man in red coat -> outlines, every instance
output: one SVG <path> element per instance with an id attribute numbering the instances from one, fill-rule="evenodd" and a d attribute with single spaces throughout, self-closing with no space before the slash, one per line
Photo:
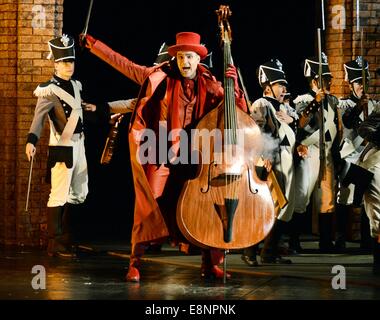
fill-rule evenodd
<path id="1" fill-rule="evenodd" d="M 201 118 L 218 105 L 224 99 L 224 91 L 221 83 L 217 81 L 208 69 L 201 65 L 200 61 L 206 57 L 208 52 L 207 48 L 200 44 L 200 35 L 192 32 L 181 32 L 176 35 L 176 44 L 168 48 L 168 53 L 176 59 L 150 67 L 142 66 L 134 63 L 125 57 L 115 52 L 105 44 L 89 35 L 85 36 L 85 46 L 94 54 L 141 86 L 135 109 L 131 119 L 129 141 L 135 193 L 134 223 L 132 233 L 132 249 L 129 269 L 126 277 L 127 281 L 140 281 L 139 271 L 140 259 L 149 243 L 160 241 L 170 236 L 175 243 L 182 238 L 176 223 L 176 206 L 184 182 L 191 177 L 193 166 L 188 164 L 174 164 L 168 159 L 158 161 L 150 159 L 147 163 L 142 164 L 139 151 L 142 144 L 140 140 L 142 131 L 150 128 L 157 136 L 162 132 L 160 127 L 164 122 L 167 132 L 182 128 L 188 132 L 195 127 Z M 216 249 L 202 250 L 202 262 L 201 273 L 202 277 L 223 278 L 223 272 L 218 266 L 223 260 L 220 250 Z M 246 111 L 246 103 L 242 92 L 238 86 L 236 68 L 230 65 L 226 72 L 226 77 L 234 78 L 236 102 L 239 107 Z M 175 147 L 172 141 L 168 141 L 168 150 L 158 150 L 159 144 L 156 140 L 156 150 L 167 155 L 169 149 Z"/>

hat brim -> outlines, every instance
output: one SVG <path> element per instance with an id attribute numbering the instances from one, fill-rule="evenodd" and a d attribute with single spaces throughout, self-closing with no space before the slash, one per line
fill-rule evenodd
<path id="1" fill-rule="evenodd" d="M 179 51 L 191 51 L 195 52 L 200 56 L 201 60 L 205 58 L 207 56 L 208 52 L 207 48 L 205 46 L 199 45 L 186 45 L 183 44 L 179 45 L 174 45 L 168 48 L 168 51 L 169 55 L 174 56 L 176 56 L 176 53 Z"/>
<path id="2" fill-rule="evenodd" d="M 287 86 L 288 86 L 288 84 L 287 80 L 283 79 L 280 79 L 276 80 L 270 82 L 271 85 L 276 84 Z"/>
<path id="3" fill-rule="evenodd" d="M 64 57 L 59 58 L 55 59 L 54 58 L 54 62 L 74 62 L 75 60 L 75 56 L 66 56 Z"/>

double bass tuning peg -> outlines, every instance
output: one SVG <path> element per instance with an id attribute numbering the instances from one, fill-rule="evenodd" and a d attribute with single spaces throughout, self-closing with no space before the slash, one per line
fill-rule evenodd
<path id="1" fill-rule="evenodd" d="M 219 9 L 215 11 L 218 17 L 218 23 L 219 25 L 222 42 L 226 42 L 227 40 L 231 41 L 232 39 L 232 34 L 230 26 L 228 19 L 232 14 L 231 10 L 230 10 L 229 6 L 223 5 L 221 5 Z"/>

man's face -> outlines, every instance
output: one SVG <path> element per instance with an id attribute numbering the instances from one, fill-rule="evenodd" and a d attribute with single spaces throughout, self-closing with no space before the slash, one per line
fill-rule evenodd
<path id="1" fill-rule="evenodd" d="M 330 91 L 332 78 L 329 76 L 322 76 L 322 85 L 325 93 L 329 93 Z M 319 83 L 319 79 L 317 78 L 316 78 L 312 80 L 311 84 L 311 88 L 316 92 L 319 88 L 320 87 Z"/>
<path id="2" fill-rule="evenodd" d="M 357 82 L 353 82 L 352 85 L 351 89 L 352 89 L 355 96 L 360 99 L 363 94 L 363 85 L 361 81 L 359 83 L 359 81 Z"/>
<path id="3" fill-rule="evenodd" d="M 178 52 L 177 53 L 177 63 L 179 70 L 181 74 L 184 78 L 193 79 L 196 75 L 197 67 L 200 61 L 200 56 L 196 53 L 192 51 L 180 51 Z"/>
<path id="4" fill-rule="evenodd" d="M 324 88 L 326 92 L 330 92 L 330 91 L 331 86 L 332 78 L 328 76 L 322 76 L 323 85 L 323 89 Z"/>
<path id="5" fill-rule="evenodd" d="M 65 80 L 69 80 L 72 76 L 74 72 L 74 70 L 75 64 L 73 60 L 69 61 L 61 61 L 55 62 L 55 67 L 56 75 L 61 78 Z"/>
<path id="6" fill-rule="evenodd" d="M 286 92 L 286 87 L 284 83 L 276 83 L 272 85 L 272 89 L 275 96 L 274 98 L 277 100 L 281 103 L 285 100 L 284 99 Z M 272 95 L 271 93 L 270 95 Z"/>

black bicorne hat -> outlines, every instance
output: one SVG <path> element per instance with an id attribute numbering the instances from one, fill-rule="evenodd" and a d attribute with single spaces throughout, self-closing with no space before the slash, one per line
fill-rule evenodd
<path id="1" fill-rule="evenodd" d="M 169 55 L 168 51 L 168 47 L 170 47 L 164 42 L 161 46 L 157 55 L 156 59 L 154 63 L 154 65 L 157 65 L 161 63 L 167 61 L 171 61 L 169 60 L 174 59 L 173 57 Z"/>
<path id="2" fill-rule="evenodd" d="M 75 60 L 75 56 L 74 39 L 71 37 L 65 34 L 64 34 L 60 37 L 58 37 L 53 39 L 48 42 L 50 52 L 47 58 L 49 59 L 53 58 L 55 62 L 58 62 L 64 60 L 70 59 Z"/>
<path id="3" fill-rule="evenodd" d="M 259 66 L 257 74 L 260 85 L 263 85 L 269 82 L 272 85 L 281 82 L 286 84 L 288 83 L 285 77 L 285 73 L 282 69 L 282 63 L 277 59 L 271 59 L 271 60 Z"/>
<path id="4" fill-rule="evenodd" d="M 370 78 L 368 61 L 364 60 L 363 60 L 361 56 L 358 56 L 356 59 L 351 61 L 344 64 L 345 78 L 346 81 L 349 81 L 349 83 L 357 82 L 362 80 L 362 69 L 364 65 L 365 75 L 368 79 Z"/>
<path id="5" fill-rule="evenodd" d="M 305 59 L 304 64 L 304 76 L 308 78 L 310 77 L 314 79 L 319 77 L 319 58 L 317 57 L 312 57 L 314 58 L 309 58 Z M 328 64 L 328 60 L 326 54 L 322 52 L 322 76 L 327 76 L 332 77 Z"/>
<path id="6" fill-rule="evenodd" d="M 213 68 L 213 64 L 212 57 L 213 52 L 212 51 L 207 54 L 207 56 L 199 63 L 209 69 Z"/>

